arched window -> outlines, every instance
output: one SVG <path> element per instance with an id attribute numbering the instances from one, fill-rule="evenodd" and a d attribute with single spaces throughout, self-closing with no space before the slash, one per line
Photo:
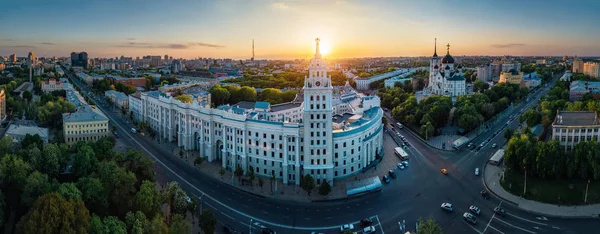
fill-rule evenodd
<path id="1" fill-rule="evenodd" d="M 319 95 L 318 97 L 317 95 L 316 100 L 319 101 L 320 99 Z"/>
<path id="2" fill-rule="evenodd" d="M 313 101 L 313 96 L 310 96 L 310 101 Z"/>

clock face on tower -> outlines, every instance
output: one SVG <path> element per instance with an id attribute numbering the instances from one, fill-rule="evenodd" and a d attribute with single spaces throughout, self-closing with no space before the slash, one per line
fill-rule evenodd
<path id="1" fill-rule="evenodd" d="M 319 87 L 321 83 L 319 82 L 321 81 L 316 81 L 315 85 L 318 87 Z"/>

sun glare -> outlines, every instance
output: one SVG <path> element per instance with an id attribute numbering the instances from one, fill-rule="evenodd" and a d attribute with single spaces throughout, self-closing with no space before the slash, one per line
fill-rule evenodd
<path id="1" fill-rule="evenodd" d="M 329 55 L 329 54 L 331 51 L 331 44 L 327 41 L 325 41 L 321 40 L 319 44 L 320 46 L 320 51 L 322 55 Z"/>

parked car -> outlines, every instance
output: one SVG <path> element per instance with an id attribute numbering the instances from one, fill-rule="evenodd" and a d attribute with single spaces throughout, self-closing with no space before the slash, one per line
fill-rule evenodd
<path id="1" fill-rule="evenodd" d="M 473 215 L 467 212 L 466 211 L 463 215 L 463 219 L 469 223 L 473 225 L 475 225 L 477 221 L 477 218 Z"/>
<path id="2" fill-rule="evenodd" d="M 261 232 L 261 234 L 275 234 L 277 233 L 272 230 L 268 228 L 263 228 Z"/>
<path id="3" fill-rule="evenodd" d="M 409 163 L 408 161 L 402 161 L 401 163 L 406 167 L 408 167 Z"/>
<path id="4" fill-rule="evenodd" d="M 449 174 L 448 173 L 446 169 L 441 169 L 441 173 L 445 175 Z"/>
<path id="5" fill-rule="evenodd" d="M 496 214 L 501 216 L 504 217 L 506 216 L 506 212 L 503 208 L 499 207 L 495 207 L 494 210 L 494 211 Z"/>
<path id="6" fill-rule="evenodd" d="M 384 175 L 382 179 L 386 184 L 389 184 L 390 183 L 390 179 L 389 178 L 387 175 Z"/>
<path id="7" fill-rule="evenodd" d="M 374 226 L 368 226 L 370 227 L 365 227 L 363 230 L 363 234 L 366 234 L 375 233 L 376 230 Z"/>
<path id="8" fill-rule="evenodd" d="M 353 230 L 354 228 L 353 224 L 345 224 L 340 227 L 340 232 L 342 232 L 342 233 L 348 230 Z"/>
<path id="9" fill-rule="evenodd" d="M 480 193 L 483 198 L 487 200 L 487 198 L 488 200 L 490 196 L 489 194 L 486 190 L 482 190 Z"/>
<path id="10" fill-rule="evenodd" d="M 496 148 L 497 146 L 497 144 L 495 142 L 493 145 L 492 143 L 492 148 Z"/>
<path id="11" fill-rule="evenodd" d="M 474 214 L 479 215 L 480 215 L 481 211 L 479 208 L 473 205 L 472 205 L 469 207 L 469 211 Z"/>
<path id="12" fill-rule="evenodd" d="M 361 226 L 364 227 L 370 226 L 373 222 L 370 218 L 365 218 L 361 220 L 360 223 Z"/>
<path id="13" fill-rule="evenodd" d="M 475 168 L 475 176 L 479 176 L 480 172 L 479 173 L 479 168 Z"/>
<path id="14" fill-rule="evenodd" d="M 390 177 L 395 178 L 396 178 L 396 174 L 394 170 L 389 170 L 389 172 L 388 172 L 390 176 Z"/>
<path id="15" fill-rule="evenodd" d="M 442 203 L 441 205 L 441 209 L 446 211 L 451 212 L 453 211 L 453 207 L 451 203 Z"/>

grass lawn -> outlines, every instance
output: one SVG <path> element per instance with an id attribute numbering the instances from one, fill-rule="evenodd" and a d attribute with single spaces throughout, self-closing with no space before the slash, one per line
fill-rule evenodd
<path id="1" fill-rule="evenodd" d="M 566 179 L 562 180 L 545 179 L 533 178 L 532 176 L 528 176 L 527 181 L 527 189 L 524 198 L 541 202 L 546 203 L 562 205 L 584 205 L 584 199 L 586 190 L 587 180 L 582 180 L 574 179 L 570 180 Z M 515 195 L 519 196 L 523 195 L 524 175 L 516 172 L 509 171 L 505 172 L 505 179 L 501 184 L 506 190 Z M 588 204 L 600 203 L 600 181 L 591 181 L 589 184 L 587 203 Z"/>

